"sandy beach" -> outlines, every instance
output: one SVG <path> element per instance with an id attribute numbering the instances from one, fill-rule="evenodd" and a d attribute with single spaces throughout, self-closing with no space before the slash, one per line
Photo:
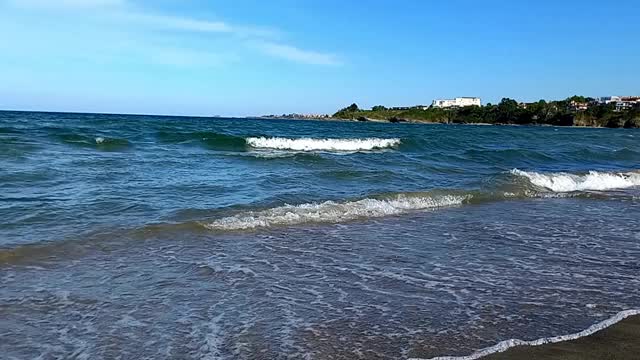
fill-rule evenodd
<path id="1" fill-rule="evenodd" d="M 512 348 L 504 352 L 491 355 L 481 358 L 485 360 L 529 359 L 552 360 L 601 360 L 605 359 L 616 360 L 634 360 L 640 358 L 640 316 L 631 316 L 623 321 L 589 336 L 571 341 L 535 346 L 520 346 Z"/>

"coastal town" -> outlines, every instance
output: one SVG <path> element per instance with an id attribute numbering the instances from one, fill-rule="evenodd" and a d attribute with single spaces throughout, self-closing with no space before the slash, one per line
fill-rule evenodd
<path id="1" fill-rule="evenodd" d="M 568 100 L 568 109 L 575 112 L 586 111 L 593 107 L 604 105 L 613 105 L 615 113 L 640 107 L 640 96 L 606 96 L 597 98 L 574 96 Z M 415 109 L 423 110 L 427 110 L 431 108 L 440 109 L 456 109 L 474 106 L 481 107 L 483 106 L 481 98 L 477 97 L 458 97 L 451 99 L 436 99 L 432 101 L 431 105 L 397 106 L 387 108 L 381 105 L 375 106 L 371 110 L 380 110 L 403 111 Z M 266 115 L 260 117 L 262 118 L 299 119 L 331 119 L 336 117 L 329 114 L 311 113 L 289 113 L 291 114 L 271 115 Z M 525 109 L 540 102 L 529 103 L 523 102 L 518 102 L 518 108 Z M 490 102 L 487 106 L 491 106 Z"/>
<path id="2" fill-rule="evenodd" d="M 401 106 L 387 107 L 379 104 L 369 109 L 362 109 L 355 103 L 332 114 L 296 114 L 268 115 L 260 118 L 296 119 L 303 120 L 342 120 L 384 122 L 447 123 L 470 124 L 527 125 L 583 126 L 594 127 L 640 127 L 640 96 L 607 96 L 595 98 L 576 95 L 563 100 L 528 102 L 521 102 L 505 97 L 497 104 L 483 103 L 481 97 L 458 97 L 450 99 L 435 99 L 428 105 Z"/>
<path id="3" fill-rule="evenodd" d="M 605 96 L 607 97 L 592 98 L 586 97 L 588 98 L 576 97 L 570 98 L 569 105 L 572 110 L 577 111 L 584 111 L 593 106 L 614 104 L 617 112 L 631 109 L 640 105 L 640 96 Z M 459 97 L 454 99 L 443 99 L 433 100 L 432 105 L 431 106 L 435 108 L 458 108 L 470 106 L 482 106 L 481 98 L 475 97 Z M 519 102 L 518 106 L 526 109 L 531 103 Z"/>

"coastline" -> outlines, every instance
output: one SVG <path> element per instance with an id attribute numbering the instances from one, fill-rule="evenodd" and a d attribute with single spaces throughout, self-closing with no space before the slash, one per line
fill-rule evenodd
<path id="1" fill-rule="evenodd" d="M 521 359 L 525 358 L 547 360 L 598 360 L 605 359 L 628 360 L 637 359 L 640 352 L 640 309 L 623 311 L 608 319 L 593 325 L 587 329 L 577 333 L 528 341 L 513 339 L 504 341 L 466 356 L 445 356 L 428 359 L 429 360 L 498 360 Z M 425 360 L 423 359 L 415 358 L 411 360 Z"/>
<path id="2" fill-rule="evenodd" d="M 582 96 L 573 96 L 563 100 L 541 101 L 530 103 L 524 103 L 508 98 L 504 98 L 497 104 L 488 103 L 482 106 L 479 98 L 459 98 L 473 101 L 459 103 L 457 99 L 448 104 L 443 99 L 439 105 L 436 100 L 431 106 L 418 105 L 406 107 L 394 107 L 388 108 L 382 105 L 373 106 L 369 109 L 361 108 L 355 103 L 336 112 L 330 117 L 349 118 L 361 121 L 369 121 L 373 119 L 384 119 L 390 122 L 410 122 L 473 123 L 536 125 L 541 124 L 560 126 L 571 126 L 575 125 L 614 128 L 640 128 L 640 97 L 630 97 L 627 102 L 613 103 Z"/>
<path id="3" fill-rule="evenodd" d="M 450 125 L 473 126 L 489 126 L 512 127 L 521 127 L 525 126 L 540 127 L 580 128 L 606 129 L 608 127 L 598 126 L 572 125 L 567 126 L 544 124 L 535 124 L 537 123 L 525 124 L 493 123 L 481 122 L 474 123 L 454 122 L 447 123 L 441 122 L 433 122 L 408 119 L 405 121 L 395 122 L 385 119 L 379 119 L 367 118 L 367 120 L 360 120 L 349 118 L 288 118 L 266 117 L 245 117 L 241 119 L 268 120 L 299 121 L 337 122 L 368 123 L 397 124 L 437 125 Z"/>

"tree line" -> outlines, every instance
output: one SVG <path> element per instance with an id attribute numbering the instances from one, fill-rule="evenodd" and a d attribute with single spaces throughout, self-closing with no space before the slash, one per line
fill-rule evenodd
<path id="1" fill-rule="evenodd" d="M 504 98 L 497 104 L 487 104 L 483 106 L 472 106 L 446 109 L 431 107 L 415 107 L 407 109 L 399 109 L 387 108 L 381 105 L 375 106 L 369 110 L 361 109 L 355 103 L 336 112 L 332 117 L 344 119 L 355 119 L 365 121 L 371 119 L 385 120 L 393 122 L 411 121 L 420 122 L 473 124 L 474 123 L 526 125 L 583 126 L 619 128 L 640 128 L 640 103 L 629 109 L 617 110 L 616 103 L 605 104 L 596 102 L 595 99 L 581 96 L 574 96 L 564 100 L 556 101 L 549 101 L 541 100 L 537 102 L 524 104 L 509 98 Z"/>

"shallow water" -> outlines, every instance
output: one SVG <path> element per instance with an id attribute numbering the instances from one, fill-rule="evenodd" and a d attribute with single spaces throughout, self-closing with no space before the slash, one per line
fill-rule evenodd
<path id="1" fill-rule="evenodd" d="M 640 307 L 640 186 L 638 131 L 536 127 L 497 127 L 359 123 L 0 112 L 0 335 L 0 351 L 10 358 L 59 357 L 98 358 L 239 358 L 382 359 L 463 355 L 510 338 L 533 339 L 579 331 L 620 311 Z"/>

